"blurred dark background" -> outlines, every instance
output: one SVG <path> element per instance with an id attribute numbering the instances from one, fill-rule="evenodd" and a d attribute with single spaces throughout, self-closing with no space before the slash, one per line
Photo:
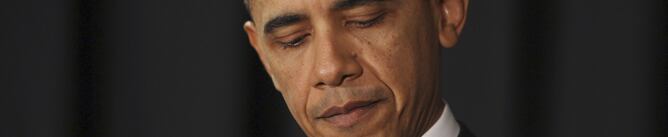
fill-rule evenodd
<path id="1" fill-rule="evenodd" d="M 304 136 L 290 115 L 279 93 L 275 92 L 252 48 L 248 44 L 241 25 L 248 17 L 241 0 L 2 0 L 0 4 L 0 137 L 87 137 L 91 136 L 112 137 L 176 136 L 182 137 L 229 136 Z M 480 137 L 659 137 L 668 136 L 668 106 L 667 59 L 668 55 L 667 0 L 471 0 L 468 19 L 460 43 L 454 49 L 444 49 L 442 90 L 456 117 Z"/>

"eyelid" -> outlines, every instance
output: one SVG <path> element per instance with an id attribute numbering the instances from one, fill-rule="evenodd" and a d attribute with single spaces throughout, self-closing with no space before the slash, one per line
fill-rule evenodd
<path id="1" fill-rule="evenodd" d="M 386 12 L 381 10 L 377 10 L 379 11 L 376 11 L 361 15 L 357 16 L 351 16 L 346 20 L 353 21 L 360 21 L 371 20 L 376 18 L 380 16 L 382 16 L 388 12 Z"/>
<path id="2" fill-rule="evenodd" d="M 371 15 L 367 15 L 372 17 L 364 17 L 364 19 L 357 19 L 349 20 L 345 21 L 345 26 L 351 26 L 359 28 L 364 28 L 372 26 L 384 20 L 385 16 L 386 16 L 387 12 L 381 11 Z"/>
<path id="3" fill-rule="evenodd" d="M 293 35 L 289 35 L 284 37 L 274 39 L 274 43 L 279 44 L 281 48 L 291 48 L 298 47 L 305 42 L 308 37 L 309 35 L 310 37 L 310 33 L 304 33 L 302 34 L 296 35 L 298 34 Z M 293 45 L 292 45 L 293 43 L 298 43 Z"/>

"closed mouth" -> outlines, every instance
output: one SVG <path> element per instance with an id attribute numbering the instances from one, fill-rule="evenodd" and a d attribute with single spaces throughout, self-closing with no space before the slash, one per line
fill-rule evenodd
<path id="1" fill-rule="evenodd" d="M 328 122 L 338 127 L 348 127 L 353 125 L 362 118 L 380 102 L 384 99 L 377 99 L 379 100 L 359 101 L 352 101 L 348 102 L 342 106 L 334 106 L 329 108 L 316 119 L 323 119 Z"/>

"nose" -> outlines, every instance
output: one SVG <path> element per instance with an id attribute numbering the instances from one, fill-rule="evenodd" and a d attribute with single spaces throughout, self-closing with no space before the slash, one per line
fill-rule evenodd
<path id="1" fill-rule="evenodd" d="M 358 62 L 357 55 L 352 49 L 351 45 L 346 45 L 344 40 L 337 40 L 336 37 L 328 37 L 324 36 L 318 39 L 315 44 L 315 56 L 314 60 L 315 64 L 314 69 L 314 73 L 315 78 L 313 82 L 316 88 L 331 87 L 335 87 L 340 86 L 346 82 L 357 78 L 361 75 L 363 70 L 361 66 Z"/>

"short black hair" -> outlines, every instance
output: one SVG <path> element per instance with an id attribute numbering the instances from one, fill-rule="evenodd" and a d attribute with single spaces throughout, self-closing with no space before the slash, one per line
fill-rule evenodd
<path id="1" fill-rule="evenodd" d="M 243 0 L 245 7 L 248 13 L 250 14 L 250 0 Z"/>
<path id="2" fill-rule="evenodd" d="M 251 18 L 248 20 L 253 21 L 253 18 L 251 12 L 251 2 L 253 1 L 249 0 L 243 0 L 244 5 L 247 12 L 248 17 Z"/>

